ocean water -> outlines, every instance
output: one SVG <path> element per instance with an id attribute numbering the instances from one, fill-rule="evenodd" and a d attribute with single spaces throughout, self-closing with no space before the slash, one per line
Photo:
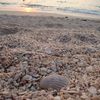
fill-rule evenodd
<path id="1" fill-rule="evenodd" d="M 76 14 L 74 13 L 84 14 L 95 15 L 100 16 L 100 0 L 0 0 L 0 10 L 11 11 L 16 11 L 31 12 L 35 12 L 42 11 L 46 12 L 61 13 L 72 13 Z"/>

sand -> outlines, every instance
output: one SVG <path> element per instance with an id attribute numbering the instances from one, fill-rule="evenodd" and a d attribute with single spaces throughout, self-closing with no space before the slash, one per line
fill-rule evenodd
<path id="1" fill-rule="evenodd" d="M 94 19 L 74 17 L 62 15 L 57 15 L 42 13 L 44 14 L 34 14 L 34 16 L 26 14 L 15 14 L 0 14 L 0 100 L 56 100 L 100 100 L 100 20 L 98 19 L 94 20 Z M 66 77 L 68 84 L 67 86 L 59 91 L 56 91 L 52 89 L 45 90 L 40 88 L 39 84 L 42 78 L 51 74 L 55 73 Z"/>

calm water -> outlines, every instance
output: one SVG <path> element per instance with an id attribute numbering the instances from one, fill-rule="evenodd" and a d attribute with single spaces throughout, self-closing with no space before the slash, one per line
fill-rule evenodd
<path id="1" fill-rule="evenodd" d="M 25 1 L 21 0 L 0 0 L 0 10 L 18 11 L 31 12 L 44 11 L 49 12 L 64 13 L 75 13 L 95 15 L 100 16 L 100 0 L 23 0 Z"/>

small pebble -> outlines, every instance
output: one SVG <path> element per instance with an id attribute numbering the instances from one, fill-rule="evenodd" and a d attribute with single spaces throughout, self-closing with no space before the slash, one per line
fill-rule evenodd
<path id="1" fill-rule="evenodd" d="M 93 100 L 100 100 L 100 95 L 96 95 L 98 96 L 94 96 L 90 99 Z"/>
<path id="2" fill-rule="evenodd" d="M 43 68 L 45 67 L 41 68 L 41 73 L 42 75 L 46 75 L 47 73 L 47 68 Z"/>
<path id="3" fill-rule="evenodd" d="M 70 97 L 66 100 L 74 100 L 74 99 Z"/>
<path id="4" fill-rule="evenodd" d="M 97 89 L 95 87 L 91 86 L 88 90 L 92 95 L 96 95 L 97 93 Z"/>
<path id="5" fill-rule="evenodd" d="M 57 67 L 55 66 L 51 66 L 50 69 L 55 72 L 57 72 Z"/>
<path id="6" fill-rule="evenodd" d="M 95 81 L 95 87 L 98 89 L 100 89 L 100 78 L 97 78 Z"/>
<path id="7" fill-rule="evenodd" d="M 45 50 L 45 54 L 46 53 L 50 55 L 51 53 L 52 55 L 52 51 L 51 48 L 45 48 L 44 52 Z"/>
<path id="8" fill-rule="evenodd" d="M 81 98 L 84 99 L 88 99 L 88 95 L 87 97 L 86 93 L 82 93 L 82 94 Z"/>
<path id="9" fill-rule="evenodd" d="M 60 96 L 56 96 L 55 98 L 54 96 L 54 100 L 61 100 L 61 97 Z"/>
<path id="10" fill-rule="evenodd" d="M 57 90 L 53 91 L 52 95 L 55 97 L 56 95 L 57 97 L 57 91 L 55 91 Z"/>
<path id="11" fill-rule="evenodd" d="M 29 75 L 25 75 L 22 80 L 32 81 L 33 78 L 31 78 L 33 77 Z"/>
<path id="12" fill-rule="evenodd" d="M 86 71 L 89 72 L 93 72 L 93 66 L 88 66 L 90 67 L 86 67 Z"/>

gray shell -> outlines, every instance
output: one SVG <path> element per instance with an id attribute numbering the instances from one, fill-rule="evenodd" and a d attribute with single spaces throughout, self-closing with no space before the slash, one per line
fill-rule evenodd
<path id="1" fill-rule="evenodd" d="M 60 90 L 63 86 L 64 88 L 67 84 L 67 82 L 66 78 L 63 77 L 63 76 L 55 74 L 51 75 L 50 75 L 43 78 L 40 82 L 40 87 L 46 89 L 53 88 L 51 89 Z"/>

